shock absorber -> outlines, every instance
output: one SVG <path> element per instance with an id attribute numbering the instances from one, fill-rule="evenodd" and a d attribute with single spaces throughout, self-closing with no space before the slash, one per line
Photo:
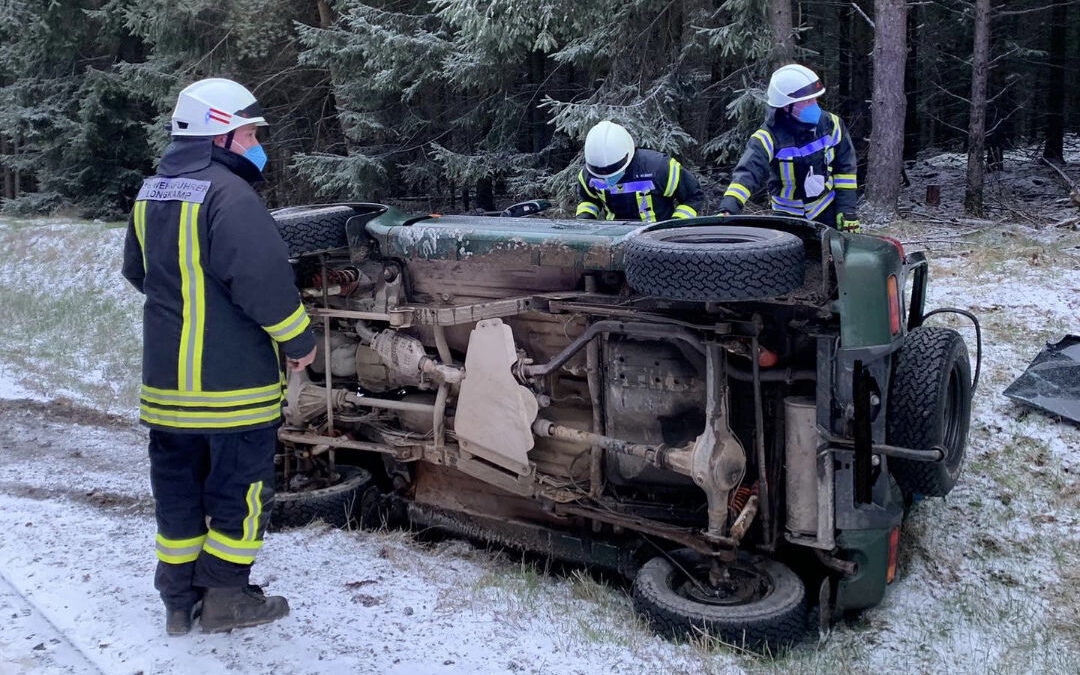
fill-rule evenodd
<path id="1" fill-rule="evenodd" d="M 758 485 L 756 482 L 751 486 L 743 485 L 736 489 L 732 495 L 729 504 L 729 511 L 734 516 L 738 516 L 745 507 L 751 496 L 758 495 Z"/>
<path id="2" fill-rule="evenodd" d="M 335 294 L 343 296 L 348 296 L 358 287 L 361 276 L 359 269 L 352 267 L 345 267 L 327 270 L 325 283 L 328 291 L 334 291 L 334 286 L 338 287 Z M 312 280 L 312 286 L 317 289 L 321 289 L 324 285 L 323 274 L 317 273 Z"/>

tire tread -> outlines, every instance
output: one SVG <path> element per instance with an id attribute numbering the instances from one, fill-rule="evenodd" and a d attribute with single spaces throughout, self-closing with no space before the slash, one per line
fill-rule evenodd
<path id="1" fill-rule="evenodd" d="M 347 246 L 346 222 L 356 212 L 348 206 L 326 206 L 303 209 L 291 209 L 272 214 L 277 224 L 279 233 L 288 247 L 290 256 L 295 257 L 317 251 Z"/>
<path id="2" fill-rule="evenodd" d="M 361 467 L 340 466 L 338 470 L 342 475 L 342 482 L 330 488 L 318 489 L 307 492 L 289 493 L 287 499 L 282 499 L 280 492 L 275 499 L 270 524 L 271 530 L 305 526 L 316 521 L 321 521 L 338 528 L 345 528 L 352 524 L 359 515 L 364 490 L 371 484 L 371 474 Z M 345 489 L 338 489 L 345 485 Z"/>
<path id="3" fill-rule="evenodd" d="M 676 245 L 667 241 L 657 241 L 647 236 L 634 237 L 628 241 L 625 256 L 625 269 L 629 285 L 639 292 L 669 299 L 724 302 L 771 298 L 786 294 L 803 284 L 805 253 L 802 241 L 793 235 L 762 241 L 753 245 L 744 243 L 736 248 L 719 245 Z"/>
<path id="4" fill-rule="evenodd" d="M 729 644 L 757 651 L 778 649 L 793 644 L 807 633 L 807 613 L 805 589 L 800 579 L 790 570 L 786 570 L 786 578 L 797 585 L 791 600 L 777 607 L 765 603 L 756 611 L 747 611 L 746 605 L 740 608 L 739 615 L 726 620 L 687 608 L 697 604 L 685 601 L 659 579 L 668 577 L 664 572 L 673 568 L 666 558 L 655 558 L 646 563 L 634 581 L 632 593 L 635 608 L 646 617 L 656 632 L 675 639 L 697 636 L 702 632 L 715 636 Z M 672 555 L 677 556 L 683 551 L 676 551 Z"/>
<path id="5" fill-rule="evenodd" d="M 919 327 L 909 332 L 897 357 L 888 403 L 887 440 L 888 444 L 917 449 L 927 449 L 942 442 L 941 425 L 932 417 L 940 404 L 939 400 L 942 371 L 950 368 L 954 357 L 967 362 L 967 350 L 960 335 L 951 329 L 935 327 Z M 952 489 L 955 480 L 949 480 L 942 465 L 938 463 L 896 459 L 890 459 L 889 464 L 896 480 L 906 494 L 919 494 L 930 497 L 943 497 Z M 962 440 L 966 442 L 966 428 Z M 964 367 L 962 374 L 966 377 L 967 373 Z"/>

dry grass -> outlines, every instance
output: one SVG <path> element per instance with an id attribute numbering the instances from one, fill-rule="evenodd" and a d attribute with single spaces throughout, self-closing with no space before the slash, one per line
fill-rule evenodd
<path id="1" fill-rule="evenodd" d="M 141 298 L 119 277 L 121 232 L 114 225 L 94 223 L 64 227 L 49 225 L 35 227 L 24 223 L 0 227 L 0 304 L 4 309 L 4 319 L 0 324 L 0 339 L 5 343 L 5 374 L 32 392 L 49 397 L 66 395 L 94 402 L 109 412 L 130 411 L 137 401 L 141 345 Z"/>
<path id="2" fill-rule="evenodd" d="M 752 654 L 700 634 L 676 645 L 657 637 L 634 612 L 626 589 L 580 571 L 554 573 L 543 562 L 482 550 L 460 542 L 421 543 L 411 533 L 398 531 L 355 534 L 376 541 L 378 557 L 438 588 L 437 611 L 449 616 L 466 606 L 508 626 L 521 626 L 523 640 L 543 638 L 564 651 L 585 643 L 614 672 L 917 673 L 1080 673 L 1080 465 L 1074 450 L 1080 446 L 1080 431 L 1008 402 L 1000 393 L 1045 342 L 1076 328 L 1076 313 L 1056 294 L 1080 290 L 1077 256 L 1080 234 L 1066 233 L 1057 241 L 1016 228 L 1016 233 L 974 232 L 957 238 L 963 245 L 941 244 L 932 259 L 931 303 L 975 310 L 983 322 L 986 350 L 984 378 L 976 399 L 966 472 L 950 498 L 919 503 L 901 533 L 901 581 L 894 585 L 881 606 L 839 622 L 824 642 L 812 635 L 791 650 L 771 655 Z M 116 277 L 119 264 L 118 234 L 103 225 L 44 227 L 0 225 L 0 302 L 5 314 L 0 333 L 6 347 L 5 378 L 19 371 L 31 389 L 47 394 L 68 390 L 103 408 L 127 412 L 133 408 L 138 381 L 139 298 Z M 898 223 L 888 233 L 912 240 L 934 237 L 924 226 Z M 974 336 L 957 321 L 973 350 Z M 531 672 L 552 672 L 540 663 Z"/>

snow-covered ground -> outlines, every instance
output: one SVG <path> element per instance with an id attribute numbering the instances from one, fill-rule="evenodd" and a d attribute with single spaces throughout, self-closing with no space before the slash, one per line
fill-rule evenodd
<path id="1" fill-rule="evenodd" d="M 839 623 L 823 642 L 812 637 L 774 660 L 704 644 L 675 644 L 655 636 L 636 619 L 625 591 L 581 573 L 548 574 L 531 562 L 458 542 L 424 543 L 405 532 L 349 532 L 317 526 L 269 535 L 253 577 L 291 600 L 291 616 L 269 626 L 216 635 L 165 638 L 160 603 L 152 586 L 154 526 L 143 431 L 134 422 L 134 392 L 138 377 L 138 299 L 117 273 L 122 231 L 101 224 L 0 222 L 0 341 L 0 518 L 0 673 L 465 673 L 916 672 L 1080 672 L 1080 429 L 1012 404 L 1000 394 L 1048 340 L 1080 331 L 1080 236 L 1074 230 L 1037 228 L 1022 222 L 975 230 L 903 223 L 889 230 L 913 248 L 928 248 L 932 259 L 931 305 L 971 309 L 984 321 L 984 357 L 965 475 L 949 499 L 923 501 L 903 528 L 902 577 L 880 606 Z M 957 321 L 973 352 L 975 335 Z"/>

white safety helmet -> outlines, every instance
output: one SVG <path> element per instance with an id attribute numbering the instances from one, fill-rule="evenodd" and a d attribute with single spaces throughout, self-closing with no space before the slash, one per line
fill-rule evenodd
<path id="1" fill-rule="evenodd" d="M 587 133 L 584 150 L 586 167 L 590 174 L 598 178 L 606 178 L 624 171 L 631 161 L 635 150 L 635 144 L 629 132 L 621 125 L 608 121 L 601 121 Z"/>
<path id="2" fill-rule="evenodd" d="M 215 136 L 229 132 L 249 124 L 267 125 L 262 109 L 253 94 L 240 84 L 224 78 L 211 78 L 198 81 L 181 90 L 171 118 L 171 133 L 175 136 Z"/>
<path id="3" fill-rule="evenodd" d="M 797 102 L 820 97 L 825 91 L 825 87 L 817 75 L 810 69 L 798 64 L 791 64 L 780 67 L 772 74 L 768 87 L 768 105 L 774 108 L 782 108 Z"/>

